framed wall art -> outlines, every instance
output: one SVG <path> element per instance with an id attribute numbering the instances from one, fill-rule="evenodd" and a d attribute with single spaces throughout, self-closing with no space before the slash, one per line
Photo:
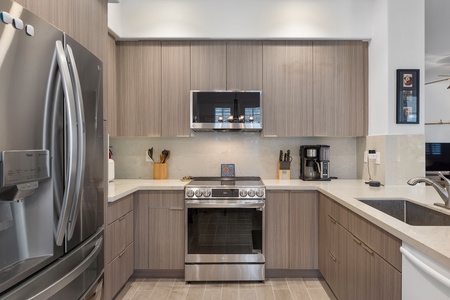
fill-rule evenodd
<path id="1" fill-rule="evenodd" d="M 396 112 L 396 124 L 419 124 L 419 69 L 397 69 L 396 102 L 397 107 Z"/>

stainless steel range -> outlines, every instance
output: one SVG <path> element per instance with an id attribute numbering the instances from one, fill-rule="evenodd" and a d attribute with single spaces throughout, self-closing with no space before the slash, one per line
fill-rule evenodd
<path id="1" fill-rule="evenodd" d="M 265 281 L 265 274 L 264 239 L 265 213 L 265 187 L 259 177 L 197 177 L 185 186 L 185 281 Z"/>

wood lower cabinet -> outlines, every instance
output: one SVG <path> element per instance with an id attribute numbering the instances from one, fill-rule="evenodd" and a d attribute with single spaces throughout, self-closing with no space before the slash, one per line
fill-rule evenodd
<path id="1" fill-rule="evenodd" d="M 393 299 L 401 299 L 401 255 L 399 249 L 401 245 L 401 241 L 378 227 L 338 204 L 320 193 L 319 200 L 319 267 L 320 271 L 338 299 Z"/>
<path id="2" fill-rule="evenodd" d="M 105 299 L 112 299 L 127 281 L 132 274 L 134 269 L 133 265 L 134 257 L 133 230 L 133 195 L 129 195 L 112 203 L 109 203 L 107 209 L 107 221 L 105 243 Z"/>
<path id="3" fill-rule="evenodd" d="M 313 191 L 268 191 L 266 199 L 266 221 L 265 246 L 266 268 L 277 270 L 318 270 L 318 257 L 317 252 L 318 246 L 317 219 L 318 213 L 317 192 Z"/>
<path id="4" fill-rule="evenodd" d="M 184 196 L 183 191 L 142 191 L 138 193 L 134 208 L 135 214 L 135 261 L 134 265 L 136 273 L 150 276 L 154 275 L 175 276 L 179 276 L 184 269 Z"/>

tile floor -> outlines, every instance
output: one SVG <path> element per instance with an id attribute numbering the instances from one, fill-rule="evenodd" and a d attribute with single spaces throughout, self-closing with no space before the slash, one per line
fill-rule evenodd
<path id="1" fill-rule="evenodd" d="M 142 278 L 135 278 L 130 280 L 115 299 L 118 300 L 163 300 L 161 299 L 170 300 L 229 300 L 270 300 L 290 300 L 304 299 L 307 300 L 336 300 L 326 283 L 322 279 L 312 278 L 275 278 L 269 279 L 262 283 L 234 282 L 196 283 L 186 284 L 183 279 L 164 279 Z"/>

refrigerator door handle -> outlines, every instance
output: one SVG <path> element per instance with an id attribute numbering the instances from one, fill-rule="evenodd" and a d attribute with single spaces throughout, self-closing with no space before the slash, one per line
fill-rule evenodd
<path id="1" fill-rule="evenodd" d="M 81 200 L 85 169 L 85 160 L 86 138 L 85 118 L 84 111 L 82 91 L 75 59 L 71 47 L 67 44 L 66 46 L 68 62 L 69 68 L 70 66 L 71 75 L 75 88 L 75 105 L 76 113 L 78 146 L 77 151 L 77 155 L 78 159 L 77 163 L 75 183 L 74 198 L 72 205 L 68 222 L 68 234 L 67 239 L 70 240 L 74 233 L 79 212 L 79 204 Z"/>
<path id="2" fill-rule="evenodd" d="M 94 261 L 96 259 L 102 248 L 103 241 L 103 237 L 100 237 L 96 242 L 94 247 L 87 257 L 72 270 L 57 281 L 43 290 L 33 296 L 28 300 L 34 300 L 47 299 L 65 287 L 79 276 L 89 268 L 89 267 Z"/>
<path id="3" fill-rule="evenodd" d="M 55 237 L 56 243 L 59 247 L 63 244 L 65 232 L 67 228 L 70 210 L 73 204 L 75 187 L 76 168 L 78 159 L 76 155 L 78 148 L 76 134 L 76 113 L 74 95 L 74 90 L 72 84 L 66 56 L 61 41 L 56 41 L 55 51 L 56 55 L 56 59 L 61 77 L 64 95 L 64 99 L 66 106 L 67 112 L 66 116 L 67 120 L 67 151 L 68 157 L 66 167 L 66 185 L 62 203 L 61 213 L 55 231 Z M 57 141 L 53 141 L 54 144 Z"/>

